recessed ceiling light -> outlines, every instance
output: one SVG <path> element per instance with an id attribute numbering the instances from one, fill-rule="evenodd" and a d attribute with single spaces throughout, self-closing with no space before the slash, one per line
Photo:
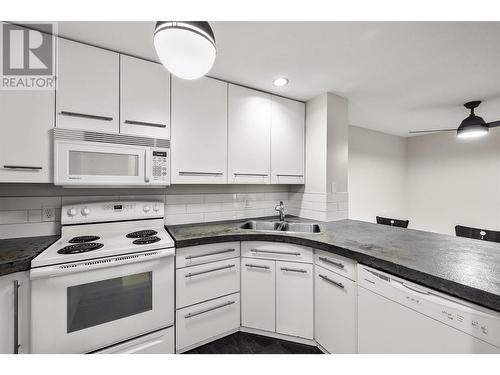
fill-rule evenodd
<path id="1" fill-rule="evenodd" d="M 289 82 L 289 80 L 287 78 L 281 77 L 279 78 L 278 78 L 273 81 L 273 85 L 277 87 L 281 87 L 286 86 Z"/>

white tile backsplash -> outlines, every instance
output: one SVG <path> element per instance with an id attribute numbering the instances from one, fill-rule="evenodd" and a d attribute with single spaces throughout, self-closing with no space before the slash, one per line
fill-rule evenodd
<path id="1" fill-rule="evenodd" d="M 22 197 L 0 197 L 0 238 L 7 238 L 56 234 L 60 232 L 60 205 L 74 204 L 84 202 L 139 200 L 153 200 L 165 202 L 165 221 L 168 225 L 239 219 L 278 215 L 274 208 L 280 201 L 284 202 L 287 214 L 320 221 L 338 220 L 347 218 L 348 197 L 347 193 L 322 194 L 318 193 L 300 193 L 284 191 L 233 193 L 218 193 L 212 189 L 208 194 L 199 193 L 193 194 L 184 192 L 160 194 L 156 190 L 150 194 L 140 194 L 108 195 L 97 195 Z M 56 207 L 56 220 L 52 222 L 43 222 L 42 217 L 42 207 Z"/>

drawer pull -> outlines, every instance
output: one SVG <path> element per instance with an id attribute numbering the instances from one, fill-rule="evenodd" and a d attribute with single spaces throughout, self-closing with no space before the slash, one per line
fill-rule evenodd
<path id="1" fill-rule="evenodd" d="M 131 120 L 125 120 L 124 122 L 125 124 L 136 125 L 161 128 L 166 128 L 166 125 L 164 124 L 156 123 L 146 122 Z"/>
<path id="2" fill-rule="evenodd" d="M 264 177 L 270 175 L 266 173 L 234 173 L 235 176 L 259 176 Z"/>
<path id="3" fill-rule="evenodd" d="M 294 272 L 303 273 L 307 273 L 307 271 L 303 269 L 296 269 L 284 267 L 282 267 L 281 270 L 284 271 Z"/>
<path id="4" fill-rule="evenodd" d="M 304 175 L 302 174 L 276 174 L 276 176 L 293 177 L 304 177 Z"/>
<path id="5" fill-rule="evenodd" d="M 231 305 L 235 303 L 235 301 L 228 301 L 228 302 L 206 309 L 191 313 L 187 313 L 189 314 L 185 315 L 185 319 L 186 319 L 199 315 L 215 310 L 221 308 Z"/>
<path id="6" fill-rule="evenodd" d="M 271 268 L 268 266 L 257 265 L 251 264 L 245 264 L 246 267 L 255 268 L 264 269 L 269 270 Z"/>
<path id="7" fill-rule="evenodd" d="M 62 111 L 58 114 L 73 117 L 78 117 L 83 118 L 96 120 L 111 121 L 113 120 L 113 117 L 103 116 L 93 115 L 80 113 L 74 112 Z"/>
<path id="8" fill-rule="evenodd" d="M 342 269 L 344 268 L 344 264 L 337 262 L 331 260 L 325 257 L 319 257 L 320 260 L 326 263 L 328 263 L 332 265 Z"/>
<path id="9" fill-rule="evenodd" d="M 206 172 L 188 171 L 179 171 L 179 175 L 192 176 L 220 176 L 224 174 L 221 172 Z"/>
<path id="10" fill-rule="evenodd" d="M 331 279 L 324 275 L 319 274 L 319 277 L 328 282 L 342 289 L 346 288 L 345 287 L 342 283 L 338 282 L 335 281 Z"/>
<path id="11" fill-rule="evenodd" d="M 44 168 L 40 166 L 29 166 L 11 165 L 4 165 L 3 167 L 6 169 L 13 169 L 30 170 L 41 170 Z"/>
<path id="12" fill-rule="evenodd" d="M 193 273 L 189 273 L 184 276 L 187 278 L 204 274 L 218 271 L 235 267 L 235 266 L 236 265 L 233 264 L 229 265 L 212 269 L 198 272 Z"/>
<path id="13" fill-rule="evenodd" d="M 230 249 L 229 249 L 218 251 L 203 254 L 195 255 L 190 255 L 185 257 L 186 260 L 189 260 L 203 257 L 221 254 L 232 252 L 236 251 L 235 250 L 234 248 Z"/>
<path id="14" fill-rule="evenodd" d="M 251 249 L 252 252 L 261 253 L 271 254 L 288 255 L 300 256 L 302 254 L 299 252 L 293 252 L 277 251 L 267 250 Z"/>

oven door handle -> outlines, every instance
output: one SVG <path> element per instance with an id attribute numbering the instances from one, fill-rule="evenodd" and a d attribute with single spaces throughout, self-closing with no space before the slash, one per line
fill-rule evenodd
<path id="1" fill-rule="evenodd" d="M 175 248 L 167 248 L 169 249 L 154 250 L 138 253 L 134 253 L 110 257 L 56 265 L 44 267 L 32 268 L 30 271 L 30 279 L 32 280 L 66 275 L 81 272 L 105 268 L 121 266 L 134 263 L 155 261 L 156 260 L 167 257 L 171 257 L 175 255 Z"/>

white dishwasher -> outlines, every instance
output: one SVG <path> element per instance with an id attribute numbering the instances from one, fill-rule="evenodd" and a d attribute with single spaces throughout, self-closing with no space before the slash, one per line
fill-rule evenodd
<path id="1" fill-rule="evenodd" d="M 377 270 L 359 264 L 358 269 L 358 353 L 500 353 L 500 313 L 475 305 Z"/>

